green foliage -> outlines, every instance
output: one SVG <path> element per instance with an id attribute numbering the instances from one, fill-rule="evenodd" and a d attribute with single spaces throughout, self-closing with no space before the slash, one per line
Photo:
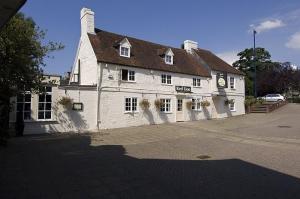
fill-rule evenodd
<path id="1" fill-rule="evenodd" d="M 201 100 L 201 105 L 202 107 L 206 107 L 210 106 L 210 102 L 206 100 L 202 101 Z"/>
<path id="2" fill-rule="evenodd" d="M 163 105 L 163 103 L 160 99 L 156 99 L 154 102 L 154 104 L 157 110 L 161 110 L 160 109 Z"/>
<path id="3" fill-rule="evenodd" d="M 248 107 L 256 103 L 256 98 L 255 100 L 254 96 L 246 96 L 245 98 L 245 102 L 244 102 L 246 107 Z"/>
<path id="4" fill-rule="evenodd" d="M 150 103 L 148 99 L 142 99 L 139 104 L 142 109 L 145 110 L 149 109 L 150 105 Z"/>
<path id="5" fill-rule="evenodd" d="M 186 104 L 187 109 L 190 110 L 192 109 L 193 102 L 191 101 L 187 101 Z"/>
<path id="6" fill-rule="evenodd" d="M 57 102 L 64 107 L 66 109 L 71 109 L 72 108 L 73 100 L 69 97 L 63 97 Z"/>

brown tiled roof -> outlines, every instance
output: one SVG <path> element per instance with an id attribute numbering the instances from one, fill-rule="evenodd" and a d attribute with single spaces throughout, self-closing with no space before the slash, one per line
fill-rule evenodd
<path id="1" fill-rule="evenodd" d="M 211 52 L 207 50 L 201 49 L 198 48 L 198 49 L 194 51 L 206 62 L 211 69 L 212 70 L 218 71 L 231 73 L 233 74 L 244 75 L 242 72 L 236 69 L 227 63 L 217 56 Z"/>
<path id="2" fill-rule="evenodd" d="M 141 68 L 172 72 L 179 73 L 202 76 L 207 77 L 211 77 L 210 72 L 203 64 L 199 62 L 195 55 L 188 53 L 182 49 L 165 46 L 141 40 L 134 38 L 116 34 L 97 29 L 95 29 L 97 35 L 89 34 L 88 35 L 92 45 L 98 61 L 101 62 L 117 64 Z M 131 50 L 131 54 L 130 58 L 123 57 L 119 56 L 119 48 L 115 44 L 125 38 L 126 37 L 132 46 Z M 173 51 L 174 55 L 174 64 L 172 65 L 165 64 L 163 55 L 169 48 Z"/>

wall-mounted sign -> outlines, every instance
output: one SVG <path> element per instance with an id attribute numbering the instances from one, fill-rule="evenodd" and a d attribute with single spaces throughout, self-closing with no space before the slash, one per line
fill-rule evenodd
<path id="1" fill-rule="evenodd" d="M 227 73 L 217 73 L 216 79 L 217 83 L 216 81 L 217 85 L 217 88 L 227 88 Z"/>
<path id="2" fill-rule="evenodd" d="M 73 110 L 82 111 L 83 109 L 83 103 L 73 103 L 73 109 L 72 107 Z"/>
<path id="3" fill-rule="evenodd" d="M 185 86 L 175 86 L 175 90 L 178 92 L 189 93 L 191 93 L 191 87 Z"/>

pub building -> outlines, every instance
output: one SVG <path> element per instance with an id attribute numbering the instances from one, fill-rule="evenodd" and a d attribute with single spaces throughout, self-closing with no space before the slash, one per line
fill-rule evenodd
<path id="1" fill-rule="evenodd" d="M 38 120 L 38 116 L 27 116 L 28 122 L 25 132 L 31 133 L 45 131 L 43 132 L 91 131 L 95 130 L 154 124 L 213 119 L 245 114 L 244 101 L 245 97 L 244 86 L 244 74 L 239 71 L 209 51 L 199 48 L 197 41 L 185 40 L 181 48 L 172 47 L 98 29 L 94 27 L 94 12 L 84 7 L 81 11 L 81 34 L 68 85 L 58 85 L 51 91 L 51 110 L 45 110 L 52 116 Z M 67 110 L 58 103 L 62 97 L 69 98 L 73 104 L 71 108 Z M 35 109 L 33 113 L 38 112 L 38 98 L 35 102 L 31 101 L 31 109 Z"/>

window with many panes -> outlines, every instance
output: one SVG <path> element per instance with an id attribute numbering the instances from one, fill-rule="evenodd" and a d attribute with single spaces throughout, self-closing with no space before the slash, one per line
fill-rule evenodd
<path id="1" fill-rule="evenodd" d="M 129 57 L 130 57 L 129 54 L 130 52 L 129 47 L 125 47 L 121 46 L 120 49 L 120 56 Z"/>
<path id="2" fill-rule="evenodd" d="M 200 87 L 201 85 L 201 79 L 199 78 L 193 78 L 193 86 L 196 87 Z"/>
<path id="3" fill-rule="evenodd" d="M 125 100 L 125 112 L 136 112 L 137 110 L 137 98 L 135 97 L 126 97 Z"/>
<path id="4" fill-rule="evenodd" d="M 24 119 L 22 120 L 31 120 L 31 94 L 30 92 L 26 92 L 21 94 L 21 93 L 17 95 L 17 100 L 16 102 L 17 108 L 16 110 L 17 118 L 20 117 Z"/>
<path id="5" fill-rule="evenodd" d="M 235 111 L 235 103 L 233 102 L 229 104 L 229 110 L 231 111 Z"/>
<path id="6" fill-rule="evenodd" d="M 128 70 L 126 69 L 122 69 L 121 73 L 122 77 L 122 81 L 129 81 L 134 82 L 135 80 L 135 71 Z"/>
<path id="7" fill-rule="evenodd" d="M 50 86 L 45 86 L 39 95 L 38 104 L 38 120 L 51 120 L 52 118 L 52 87 Z"/>
<path id="8" fill-rule="evenodd" d="M 172 83 L 172 79 L 171 75 L 162 74 L 161 77 L 161 82 L 162 84 L 166 84 L 171 85 Z"/>
<path id="9" fill-rule="evenodd" d="M 201 99 L 199 99 L 193 98 L 192 101 L 192 110 L 199 111 L 201 110 Z"/>
<path id="10" fill-rule="evenodd" d="M 168 64 L 173 64 L 173 57 L 170 55 L 165 55 L 165 62 Z"/>
<path id="11" fill-rule="evenodd" d="M 160 99 L 161 103 L 160 111 L 166 113 L 172 112 L 171 111 L 171 99 Z"/>
<path id="12" fill-rule="evenodd" d="M 231 89 L 235 89 L 235 81 L 234 77 L 230 77 L 230 87 Z"/>

